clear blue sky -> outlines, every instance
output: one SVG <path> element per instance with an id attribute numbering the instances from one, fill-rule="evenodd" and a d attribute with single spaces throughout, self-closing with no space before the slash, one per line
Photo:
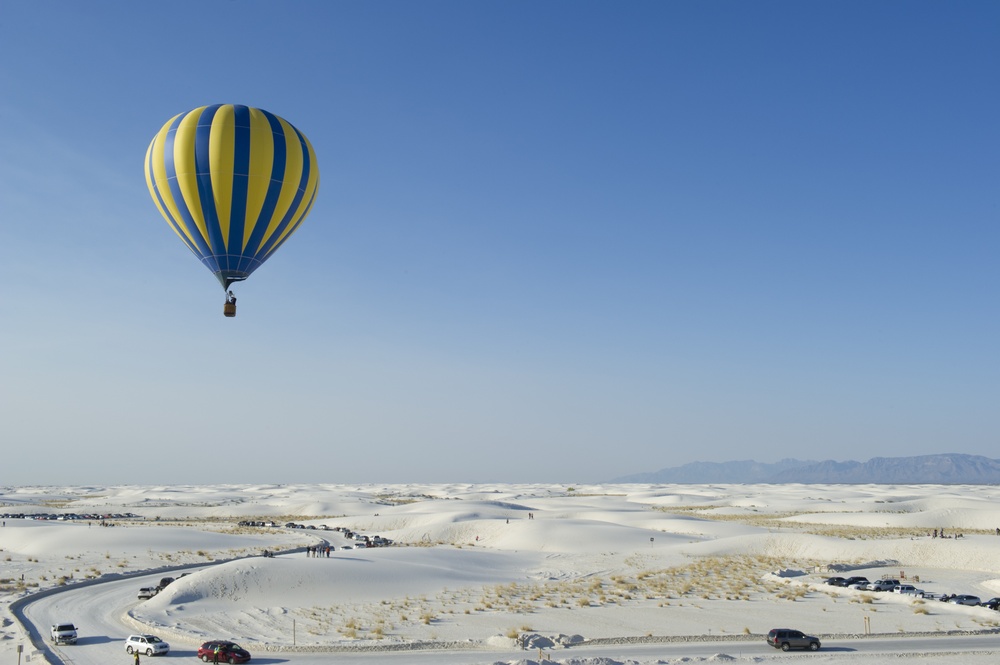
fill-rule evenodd
<path id="1" fill-rule="evenodd" d="M 696 461 L 846 459 L 952 452 L 1000 456 L 1000 273 L 1000 2 L 594 2 L 590 1 L 304 2 L 9 2 L 0 11 L 0 436 L 3 446 L 2 483 L 594 481 Z M 300 231 L 248 281 L 238 285 L 239 315 L 225 319 L 220 285 L 169 229 L 149 198 L 141 165 L 148 142 L 169 117 L 212 102 L 256 105 L 288 119 L 311 139 L 323 175 L 317 202 Z"/>

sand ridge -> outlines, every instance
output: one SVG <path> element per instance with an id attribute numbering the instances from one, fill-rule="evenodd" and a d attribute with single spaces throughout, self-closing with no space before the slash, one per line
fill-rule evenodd
<path id="1" fill-rule="evenodd" d="M 990 630 L 1000 625 L 1000 613 L 884 594 L 868 594 L 821 585 L 828 568 L 875 577 L 904 574 L 927 590 L 990 596 L 1000 593 L 998 487 L 739 485 L 669 486 L 634 485 L 594 486 L 449 484 L 364 486 L 302 485 L 171 487 L 2 488 L 0 512 L 72 513 L 130 511 L 142 517 L 102 528 L 92 521 L 47 521 L 7 518 L 0 534 L 6 573 L 2 587 L 7 601 L 31 591 L 77 580 L 198 562 L 233 559 L 185 577 L 128 612 L 133 624 L 192 643 L 216 634 L 234 635 L 257 649 L 290 649 L 287 625 L 294 617 L 299 648 L 364 649 L 447 643 L 484 644 L 536 635 L 578 635 L 587 640 L 669 639 L 676 636 L 746 637 L 789 624 L 817 634 L 859 633 L 863 615 L 882 633 Z M 393 547 L 344 550 L 355 542 L 335 530 L 239 527 L 239 520 L 276 516 L 327 529 L 337 527 L 393 539 Z M 336 548 L 328 557 L 308 557 L 304 551 L 268 558 L 257 556 L 264 550 L 297 550 L 323 542 Z M 3 627 L 0 651 L 19 639 L 16 623 Z M 934 528 L 961 538 L 929 537 Z"/>

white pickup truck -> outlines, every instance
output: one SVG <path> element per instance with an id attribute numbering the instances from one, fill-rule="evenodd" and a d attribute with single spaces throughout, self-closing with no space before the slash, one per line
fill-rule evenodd
<path id="1" fill-rule="evenodd" d="M 77 644 L 77 630 L 74 624 L 70 623 L 59 623 L 51 626 L 51 630 L 50 634 L 52 642 L 56 644 Z"/>

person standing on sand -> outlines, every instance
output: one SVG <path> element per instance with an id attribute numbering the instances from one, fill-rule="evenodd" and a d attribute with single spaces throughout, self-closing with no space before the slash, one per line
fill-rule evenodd
<path id="1" fill-rule="evenodd" d="M 221 645 L 216 644 L 213 654 L 213 664 L 218 665 L 220 653 Z"/>
<path id="2" fill-rule="evenodd" d="M 140 657 L 138 649 L 137 649 L 133 651 L 134 657 L 134 665 L 140 665 Z"/>

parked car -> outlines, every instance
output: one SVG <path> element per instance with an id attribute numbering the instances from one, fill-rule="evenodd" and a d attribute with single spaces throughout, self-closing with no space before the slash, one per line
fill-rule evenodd
<path id="1" fill-rule="evenodd" d="M 903 584 L 894 586 L 892 590 L 894 593 L 906 595 L 911 595 L 919 597 L 923 597 L 924 593 L 923 590 L 915 588 L 913 585 Z"/>
<path id="2" fill-rule="evenodd" d="M 891 591 L 896 586 L 900 584 L 899 579 L 893 579 L 883 578 L 870 583 L 866 585 L 866 589 L 872 591 Z"/>
<path id="3" fill-rule="evenodd" d="M 963 595 L 956 595 L 949 598 L 948 602 L 955 604 L 971 606 L 980 606 L 981 600 L 978 596 L 962 594 Z"/>
<path id="4" fill-rule="evenodd" d="M 813 651 L 820 649 L 821 643 L 817 637 L 806 635 L 800 631 L 789 629 L 773 629 L 768 632 L 766 640 L 769 645 L 775 648 L 779 648 L 784 651 L 788 651 L 795 648 L 807 649 Z"/>
<path id="5" fill-rule="evenodd" d="M 981 602 L 980 605 L 989 609 L 996 610 L 1000 609 L 1000 597 L 995 597 L 985 601 Z"/>
<path id="6" fill-rule="evenodd" d="M 850 587 L 853 585 L 862 584 L 860 585 L 866 586 L 869 582 L 868 578 L 861 576 L 853 576 L 844 580 L 838 584 L 838 586 L 845 587 Z"/>
<path id="7" fill-rule="evenodd" d="M 846 579 L 841 576 L 836 576 L 828 578 L 823 583 L 827 585 L 838 586 L 840 582 L 844 581 Z"/>
<path id="8" fill-rule="evenodd" d="M 138 599 L 143 600 L 151 598 L 157 594 L 158 590 L 154 587 L 144 587 L 139 590 L 137 597 Z"/>
<path id="9" fill-rule="evenodd" d="M 156 588 L 159 591 L 161 591 L 170 584 L 176 580 L 172 577 L 163 577 L 160 581 Z"/>
<path id="10" fill-rule="evenodd" d="M 238 663 L 245 663 L 251 660 L 250 653 L 234 642 L 215 640 L 215 641 L 204 642 L 198 650 L 197 655 L 203 662 L 215 662 L 215 658 L 216 647 L 218 647 L 218 662 L 224 662 L 232 665 Z"/>
<path id="11" fill-rule="evenodd" d="M 158 637 L 154 635 L 146 634 L 140 635 L 129 635 L 125 642 L 125 650 L 130 654 L 137 652 L 147 656 L 160 655 L 166 655 L 169 651 L 169 644 Z"/>

